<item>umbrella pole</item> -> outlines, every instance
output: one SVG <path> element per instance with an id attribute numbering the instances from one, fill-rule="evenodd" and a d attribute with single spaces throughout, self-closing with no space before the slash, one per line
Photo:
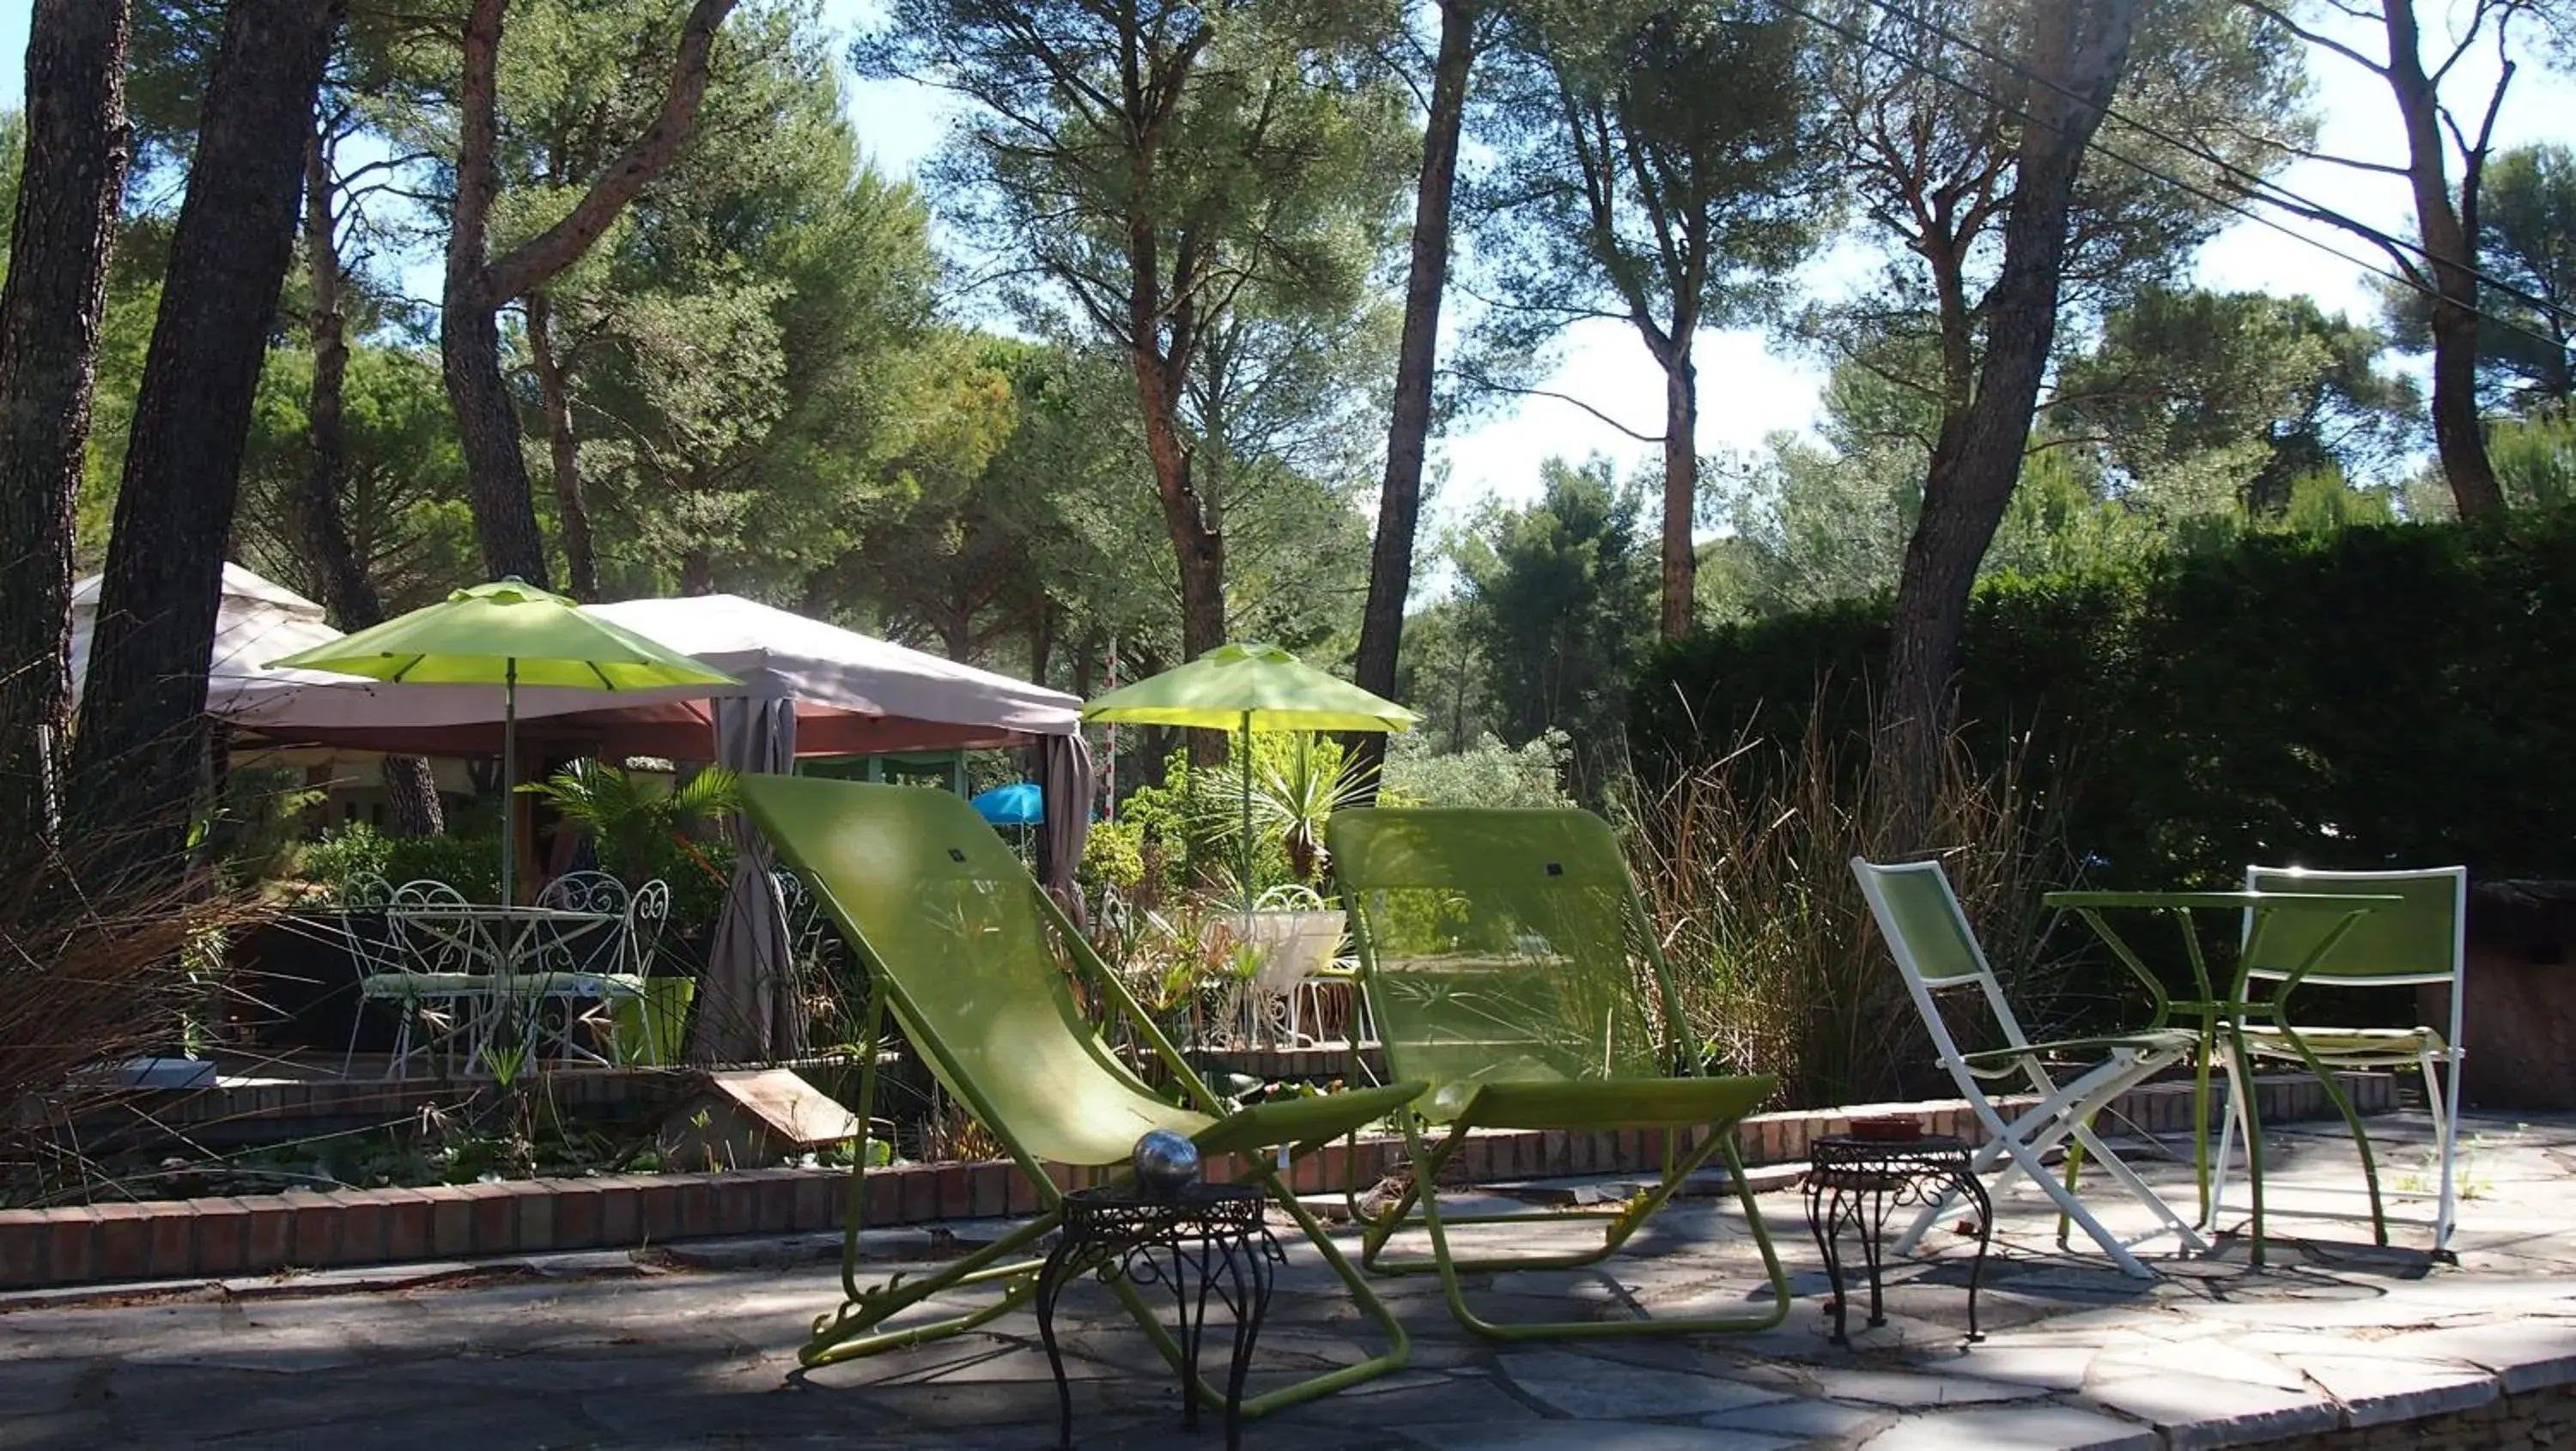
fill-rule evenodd
<path id="1" fill-rule="evenodd" d="M 1244 907 L 1247 915 L 1254 909 L 1254 849 L 1252 831 L 1252 801 L 1251 712 L 1246 710 L 1243 714 L 1239 747 L 1242 780 L 1241 817 L 1242 834 L 1241 861 Z"/>
<path id="2" fill-rule="evenodd" d="M 516 778 L 515 711 L 516 657 L 505 658 L 505 715 L 501 781 L 502 826 L 500 951 L 495 986 L 505 1031 L 502 1053 L 515 1054 L 519 1047 L 514 975 L 517 924 L 509 911 L 515 904 L 515 786 Z"/>
<path id="3" fill-rule="evenodd" d="M 500 903 L 504 908 L 515 905 L 515 784 L 516 780 L 515 705 L 516 660 L 512 657 L 505 661 L 505 720 L 501 783 L 503 814 Z"/>

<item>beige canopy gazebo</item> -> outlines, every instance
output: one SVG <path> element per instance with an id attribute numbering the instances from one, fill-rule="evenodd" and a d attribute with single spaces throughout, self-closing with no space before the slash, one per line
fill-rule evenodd
<path id="1" fill-rule="evenodd" d="M 517 734 L 523 750 L 715 762 L 742 773 L 789 773 L 797 759 L 972 748 L 1035 747 L 1047 805 L 1040 864 L 1051 888 L 1068 890 L 1090 822 L 1093 784 L 1077 698 L 738 597 L 712 596 L 627 601 L 588 607 L 594 613 L 741 681 L 740 686 L 617 694 L 526 687 L 517 694 Z M 498 755 L 502 712 L 492 692 L 469 687 L 393 686 L 352 678 L 254 670 L 209 707 L 228 722 L 272 743 L 451 756 Z M 780 990 L 788 942 L 768 880 L 769 852 L 744 820 L 731 823 L 738 863 L 709 964 L 690 1056 L 700 1061 L 752 1062 L 791 1054 L 802 1044 L 801 1012 L 793 994 Z"/>

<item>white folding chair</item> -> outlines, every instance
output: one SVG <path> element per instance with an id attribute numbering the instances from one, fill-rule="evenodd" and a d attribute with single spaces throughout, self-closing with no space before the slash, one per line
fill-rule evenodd
<path id="1" fill-rule="evenodd" d="M 2103 1107 L 2148 1076 L 2191 1057 L 2199 1037 L 2186 1029 L 2166 1029 L 2034 1043 L 2024 1034 L 1945 875 L 1936 862 L 1877 865 L 1855 856 L 1850 864 L 1937 1052 L 1939 1058 L 1988 1134 L 1972 1161 L 1972 1171 L 1983 1176 L 2008 1158 L 2129 1276 L 2153 1278 L 2130 1245 L 2172 1233 L 2193 1251 L 2207 1249 L 2207 1242 L 2095 1135 L 2090 1122 Z M 2044 1154 L 2070 1136 L 2119 1184 L 2154 1213 L 2161 1226 L 2131 1242 L 2119 1239 L 2042 1163 Z M 1977 1053 L 1960 1050 L 1935 994 L 1969 986 L 1979 991 L 2005 1046 Z M 1985 1080 L 2021 1079 L 2040 1100 L 2008 1122 L 1988 1093 Z M 1893 1248 L 1908 1254 L 1947 1209 L 1950 1195 L 1929 1202 Z M 2060 1082 L 2045 1059 L 2081 1057 L 2101 1060 Z"/>
<path id="2" fill-rule="evenodd" d="M 2433 1118 L 2438 1178 L 2434 1252 L 2447 1253 L 2455 1219 L 2456 1141 L 2463 1013 L 2467 868 L 2461 867 L 2384 871 L 2331 871 L 2248 865 L 2247 890 L 2306 893 L 2347 893 L 2404 898 L 2358 918 L 2318 957 L 2319 934 L 2337 924 L 2328 919 L 2278 915 L 2256 941 L 2249 912 L 2243 972 L 2252 981 L 2276 984 L 2275 1021 L 2244 1024 L 2247 1050 L 2255 1059 L 2300 1062 L 2314 1073 L 2347 1122 L 2362 1160 L 2376 1242 L 2388 1243 L 2377 1161 L 2358 1117 L 2332 1076 L 2340 1069 L 2413 1068 L 2421 1072 L 2429 1114 Z M 2428 1026 L 2401 1028 L 2305 1027 L 2287 1021 L 2287 997 L 2302 988 L 2417 988 L 2425 985 L 2448 989 L 2447 1032 Z M 2241 1094 L 2228 1062 L 2230 1111 L 2223 1124 L 2207 1222 L 2215 1223 L 2223 1202 L 2230 1158 L 2243 1125 Z"/>

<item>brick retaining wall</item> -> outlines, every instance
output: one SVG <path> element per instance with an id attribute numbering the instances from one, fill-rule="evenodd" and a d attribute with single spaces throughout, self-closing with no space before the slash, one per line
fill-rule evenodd
<path id="1" fill-rule="evenodd" d="M 0 1290 L 126 1281 L 196 1278 L 575 1249 L 634 1248 L 685 1238 L 830 1230 L 844 1224 L 848 1174 L 836 1169 L 760 1169 L 708 1175 L 653 1174 L 123 1203 L 40 1210 L 0 1210 Z M 865 1223 L 887 1225 L 1035 1212 L 1037 1192 L 1006 1162 L 898 1165 L 865 1175 Z M 1467 1178 L 1482 1184 L 1543 1177 L 1651 1172 L 1661 1164 L 1660 1135 L 1639 1131 L 1519 1131 L 1476 1134 L 1461 1156 Z M 1845 1131 L 1853 1117 L 1908 1113 L 1928 1131 L 1981 1141 L 1980 1123 L 1962 1101 L 1937 1101 L 1754 1115 L 1738 1128 L 1739 1152 L 1752 1165 L 1803 1161 L 1812 1137 Z M 1291 1187 L 1302 1194 L 1373 1184 L 1404 1157 L 1400 1139 L 1380 1138 L 1332 1145 L 1297 1163 Z M 2108 1112 L 2149 1133 L 2183 1130 L 2190 1117 L 2190 1085 L 2172 1082 L 2133 1089 Z M 2312 1118 L 2332 1112 L 2319 1085 L 2302 1075 L 2263 1079 L 2260 1112 L 2268 1122 Z M 2362 1112 L 2384 1112 L 2395 1106 L 2394 1081 L 2386 1074 L 2347 1074 L 2346 1089 Z M 1056 1183 L 1075 1188 L 1107 1174 L 1050 1165 Z"/>

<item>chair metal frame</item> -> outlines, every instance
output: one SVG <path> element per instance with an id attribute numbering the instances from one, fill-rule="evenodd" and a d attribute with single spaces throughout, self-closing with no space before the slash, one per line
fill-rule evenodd
<path id="1" fill-rule="evenodd" d="M 1038 1214 L 985 1246 L 918 1277 L 901 1273 L 873 1286 L 859 1281 L 859 1247 L 866 1220 L 867 1145 L 852 1155 L 841 1271 L 844 1305 L 818 1319 L 798 1358 L 812 1368 L 970 1332 L 1031 1301 L 1038 1289 L 1040 1242 L 1061 1225 L 1064 1190 L 965 1059 L 932 1030 L 907 973 L 956 973 L 960 964 L 902 961 L 881 951 L 859 911 L 835 890 L 821 833 L 856 824 L 934 821 L 944 851 L 981 886 L 1025 897 L 1039 930 L 1024 949 L 1069 967 L 1110 1013 L 1125 1018 L 1188 1103 L 1179 1108 L 1153 1096 L 1092 1028 L 1073 1019 L 1070 996 L 1056 990 L 1056 1015 L 1112 1089 L 1148 1116 L 1186 1127 L 1205 1156 L 1240 1156 L 1238 1182 L 1258 1183 L 1298 1226 L 1390 1348 L 1355 1364 L 1334 1368 L 1241 1402 L 1247 1420 L 1400 1369 L 1410 1360 L 1410 1337 L 1284 1180 L 1288 1164 L 1399 1108 L 1422 1090 L 1419 1083 L 1275 1102 L 1229 1111 L 994 831 L 959 796 L 859 782 L 752 776 L 742 781 L 743 806 L 785 864 L 801 873 L 814 899 L 838 927 L 869 982 L 856 1120 L 872 1126 L 880 1055 L 891 1019 L 940 1080 L 999 1141 L 1038 1199 Z M 1113 1276 L 1109 1286 L 1166 1360 L 1183 1369 L 1185 1351 L 1127 1280 Z M 934 1297 L 969 1288 L 990 1291 L 992 1300 L 962 1313 L 890 1328 L 888 1322 Z M 1194 1388 L 1204 1405 L 1223 1407 L 1225 1391 L 1199 1375 Z M 1118 1175 L 1122 1162 L 1084 1165 L 1103 1181 Z"/>
<path id="2" fill-rule="evenodd" d="M 2172 1233 L 2192 1252 L 2206 1251 L 2209 1243 L 2098 1137 L 2091 1124 L 2101 1109 L 2155 1072 L 2190 1061 L 2198 1046 L 2196 1034 L 2156 1023 L 2138 1033 L 2034 1043 L 2023 1030 L 1939 862 L 1929 861 L 1881 865 L 1854 856 L 1851 868 L 1935 1048 L 1937 1058 L 1987 1132 L 1970 1166 L 1981 1177 L 2008 1162 L 2047 1194 L 2065 1219 L 2081 1226 L 2116 1266 L 2135 1279 L 2155 1277 L 2131 1247 Z M 2121 1240 L 2079 1199 L 2072 1186 L 2078 1153 L 2095 1157 L 2114 1181 L 2156 1215 L 2160 1227 L 2134 1240 Z M 1966 964 L 1939 971 L 1906 929 L 1902 913 L 1888 892 L 1892 881 L 1934 883 Z M 1968 987 L 1977 988 L 2005 1046 L 1973 1054 L 1960 1049 L 1936 997 L 1942 991 Z M 1982 1081 L 2018 1077 L 2040 1100 L 2010 1120 L 2003 1116 Z M 1926 1204 L 1892 1249 L 1910 1255 L 1956 1196 L 1943 1195 Z M 2050 1052 L 2096 1054 L 2102 1061 L 2061 1082 L 2042 1060 Z M 2069 1173 L 2064 1184 L 2043 1165 L 2044 1154 L 2071 1138 Z"/>

